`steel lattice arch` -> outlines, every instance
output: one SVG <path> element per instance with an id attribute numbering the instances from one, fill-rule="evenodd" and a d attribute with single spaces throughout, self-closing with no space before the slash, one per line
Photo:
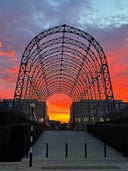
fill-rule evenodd
<path id="1" fill-rule="evenodd" d="M 74 101 L 78 101 L 82 99 L 89 99 L 114 100 L 113 92 L 110 78 L 108 66 L 105 54 L 101 46 L 92 36 L 85 32 L 77 28 L 72 27 L 64 24 L 56 27 L 51 28 L 39 34 L 31 40 L 31 41 L 27 46 L 23 54 L 21 61 L 15 92 L 14 96 L 14 100 L 18 100 L 25 99 L 36 99 L 39 101 L 45 101 L 52 95 L 57 93 L 61 93 L 65 94 L 70 97 Z"/>

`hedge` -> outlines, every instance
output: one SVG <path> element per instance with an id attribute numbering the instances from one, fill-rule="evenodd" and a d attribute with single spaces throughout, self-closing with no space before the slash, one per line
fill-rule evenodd
<path id="1" fill-rule="evenodd" d="M 14 124 L 16 125 L 4 126 L 0 126 L 0 161 L 17 161 L 22 159 L 22 158 L 26 153 L 29 149 L 30 139 L 30 124 Z M 40 136 L 44 128 L 43 125 L 44 124 L 33 122 L 34 127 L 33 138 L 33 143 L 35 143 Z"/>
<path id="2" fill-rule="evenodd" d="M 111 124 L 91 124 L 87 125 L 87 128 L 88 132 L 92 134 L 106 143 L 112 146 L 122 153 L 125 155 L 123 156 L 128 156 L 128 125 L 113 124 L 109 123 Z"/>

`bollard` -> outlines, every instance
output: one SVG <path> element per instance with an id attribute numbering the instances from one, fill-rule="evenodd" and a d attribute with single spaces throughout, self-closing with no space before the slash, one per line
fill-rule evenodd
<path id="1" fill-rule="evenodd" d="M 48 158 L 48 143 L 46 143 L 46 158 Z"/>
<path id="2" fill-rule="evenodd" d="M 85 142 L 84 146 L 85 152 L 85 159 L 87 156 L 87 144 Z"/>
<path id="3" fill-rule="evenodd" d="M 65 147 L 65 156 L 67 159 L 68 155 L 68 144 L 66 142 Z"/>
<path id="4" fill-rule="evenodd" d="M 30 151 L 29 158 L 29 167 L 32 167 L 32 147 L 30 147 Z"/>
<path id="5" fill-rule="evenodd" d="M 104 157 L 106 158 L 107 157 L 106 148 L 106 143 L 104 143 Z"/>

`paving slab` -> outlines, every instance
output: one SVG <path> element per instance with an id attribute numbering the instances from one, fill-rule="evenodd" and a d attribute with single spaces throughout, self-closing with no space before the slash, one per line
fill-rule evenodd
<path id="1" fill-rule="evenodd" d="M 64 171 L 68 170 L 83 171 L 83 170 L 88 171 L 100 171 L 128 171 L 128 158 L 124 158 L 124 156 L 120 153 L 111 147 L 107 145 L 106 148 L 106 156 L 105 158 L 104 151 L 104 143 L 98 139 L 94 137 L 87 132 L 67 131 L 44 131 L 41 136 L 37 142 L 33 147 L 33 160 L 32 167 L 29 167 L 29 157 L 27 158 L 24 157 L 21 162 L 0 163 L 0 171 L 40 171 L 47 170 L 51 171 L 55 170 Z M 86 145 L 86 150 L 87 156 L 85 158 L 85 143 Z M 46 144 L 48 144 L 48 150 L 46 150 Z M 66 154 L 66 143 L 67 145 L 67 157 Z"/>

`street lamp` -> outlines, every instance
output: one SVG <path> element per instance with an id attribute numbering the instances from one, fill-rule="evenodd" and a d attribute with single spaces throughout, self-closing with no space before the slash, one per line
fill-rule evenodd
<path id="1" fill-rule="evenodd" d="M 34 103 L 32 103 L 30 104 L 31 112 L 31 116 L 30 129 L 30 147 L 29 160 L 29 167 L 32 167 L 32 152 L 33 138 L 33 121 L 34 111 L 35 107 L 36 107 Z"/>
<path id="2" fill-rule="evenodd" d="M 31 102 L 30 107 L 33 111 L 35 107 L 35 105 L 36 104 L 32 103 Z M 33 114 L 33 113 L 32 112 L 32 114 Z"/>

